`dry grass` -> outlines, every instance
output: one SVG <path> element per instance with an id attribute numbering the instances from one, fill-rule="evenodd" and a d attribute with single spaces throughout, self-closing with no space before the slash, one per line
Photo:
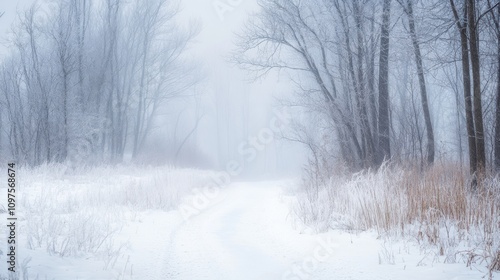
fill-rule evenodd
<path id="1" fill-rule="evenodd" d="M 306 224 L 315 226 L 320 230 L 331 228 L 340 228 L 350 230 L 363 230 L 374 229 L 383 234 L 413 239 L 423 246 L 435 249 L 436 254 L 444 256 L 446 262 L 455 262 L 460 256 L 469 264 L 476 263 L 484 263 L 490 272 L 500 269 L 500 182 L 498 177 L 489 176 L 483 180 L 477 190 L 471 192 L 469 177 L 466 171 L 454 165 L 437 165 L 423 172 L 416 169 L 410 170 L 384 167 L 376 172 L 366 171 L 350 175 L 342 175 L 326 180 L 327 184 L 311 187 L 314 182 L 304 185 L 304 192 L 300 193 L 295 209 L 298 217 Z"/>

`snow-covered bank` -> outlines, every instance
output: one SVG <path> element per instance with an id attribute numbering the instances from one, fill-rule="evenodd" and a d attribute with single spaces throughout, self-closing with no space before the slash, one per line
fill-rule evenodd
<path id="1" fill-rule="evenodd" d="M 170 210 L 177 208 L 182 199 L 190 194 L 193 189 L 212 181 L 217 172 L 174 168 L 166 166 L 160 167 L 136 166 L 103 166 L 85 169 L 72 169 L 63 164 L 53 164 L 32 169 L 20 168 L 17 172 L 17 203 L 18 221 L 17 236 L 18 240 L 17 267 L 21 278 L 34 279 L 119 279 L 132 264 L 135 270 L 141 262 L 133 263 L 138 255 L 131 251 L 138 242 L 152 240 L 155 234 L 168 234 L 164 228 L 155 228 L 155 221 L 160 219 L 150 220 L 155 215 L 161 215 L 162 219 L 175 216 L 175 219 L 166 219 L 170 229 L 177 218 Z M 7 246 L 6 241 L 3 237 L 0 241 L 0 275 L 5 275 L 7 271 L 5 258 Z M 141 236 L 135 235 L 129 231 L 137 223 L 141 224 L 144 220 L 151 221 L 146 228 L 152 232 L 142 232 Z M 144 259 L 143 264 L 151 263 L 147 253 L 137 259 Z M 7 198 L 6 189 L 0 188 L 1 196 Z M 0 213 L 0 219 L 7 222 L 6 213 Z M 5 225 L 0 231 L 0 235 L 7 236 Z"/>
<path id="2" fill-rule="evenodd" d="M 293 207 L 295 215 L 301 222 L 321 231 L 326 231 L 333 228 L 345 230 L 368 231 L 372 230 L 381 238 L 387 241 L 390 249 L 399 240 L 409 241 L 417 247 L 422 259 L 421 263 L 456 263 L 483 271 L 484 275 L 494 279 L 500 269 L 500 186 L 498 177 L 485 177 L 473 191 L 467 171 L 455 165 L 437 164 L 423 172 L 417 169 L 384 166 L 376 171 L 367 170 L 355 174 L 345 173 L 315 181 L 307 179 L 295 193 L 297 198 Z M 391 251 L 385 253 L 389 263 L 394 263 Z"/>

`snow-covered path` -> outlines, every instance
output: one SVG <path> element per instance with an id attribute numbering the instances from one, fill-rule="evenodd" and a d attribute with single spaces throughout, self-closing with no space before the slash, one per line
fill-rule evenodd
<path id="1" fill-rule="evenodd" d="M 195 279 L 234 280 L 253 280 L 358 279 L 362 280 L 381 279 L 418 279 L 449 280 L 482 279 L 485 273 L 467 268 L 463 263 L 445 264 L 425 259 L 422 252 L 414 245 L 406 243 L 385 244 L 372 232 L 350 234 L 337 231 L 320 234 L 303 233 L 293 228 L 289 205 L 285 196 L 283 182 L 254 182 L 250 183 L 234 183 L 224 189 L 210 207 L 185 222 L 177 214 L 176 225 L 172 225 L 173 217 L 170 212 L 162 221 L 160 215 L 142 223 L 149 224 L 155 220 L 155 228 L 148 227 L 149 232 L 148 252 L 141 246 L 142 253 L 136 252 L 145 263 L 135 263 L 136 271 L 130 279 L 164 279 L 187 280 Z"/>
<path id="2" fill-rule="evenodd" d="M 285 236 L 290 236 L 289 232 L 282 231 L 290 227 L 287 218 L 289 212 L 286 204 L 280 202 L 281 189 L 268 183 L 236 183 L 224 190 L 218 202 L 180 225 L 171 238 L 169 257 L 165 267 L 169 279 L 281 279 L 281 275 L 287 268 L 287 257 L 293 250 Z"/>

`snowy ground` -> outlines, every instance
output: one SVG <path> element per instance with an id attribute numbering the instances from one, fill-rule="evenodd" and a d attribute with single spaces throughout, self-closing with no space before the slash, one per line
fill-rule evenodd
<path id="1" fill-rule="evenodd" d="M 239 279 L 244 280 L 311 279 L 483 279 L 486 273 L 479 268 L 467 268 L 464 263 L 446 264 L 438 257 L 429 255 L 411 242 L 390 242 L 380 239 L 374 232 L 348 233 L 339 231 L 317 234 L 296 224 L 290 210 L 289 203 L 293 198 L 289 189 L 291 183 L 287 181 L 270 181 L 266 182 L 235 182 L 223 187 L 198 214 L 188 218 L 179 211 L 162 209 L 148 210 L 141 207 L 123 207 L 124 203 L 114 204 L 110 209 L 116 213 L 100 213 L 107 221 L 117 223 L 116 231 L 110 231 L 112 238 L 105 239 L 99 248 L 82 254 L 72 254 L 68 250 L 66 256 L 61 256 L 61 250 L 48 250 L 46 241 L 41 247 L 23 245 L 19 253 L 21 259 L 32 258 L 27 265 L 30 279 L 110 279 Z M 183 196 L 178 205 L 189 205 L 192 199 L 185 190 L 178 193 Z M 27 221 L 20 231 L 21 241 L 27 243 L 26 232 L 28 228 Z M 36 191 L 38 187 L 34 184 L 24 189 L 33 191 L 31 195 L 41 197 Z M 1 256 L 2 269 L 0 276 L 5 270 L 5 251 Z M 116 187 L 111 185 L 101 185 L 106 196 L 105 189 Z M 0 244 L 2 251 L 7 247 L 2 239 Z M 6 221 L 5 214 L 1 214 L 0 219 Z M 5 236 L 5 226 L 0 235 Z M 123 175 L 122 179 L 130 178 Z"/>

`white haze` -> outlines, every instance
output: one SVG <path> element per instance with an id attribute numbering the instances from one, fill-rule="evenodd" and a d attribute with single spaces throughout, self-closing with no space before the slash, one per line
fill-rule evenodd
<path id="1" fill-rule="evenodd" d="M 305 151 L 300 145 L 280 140 L 280 133 L 275 134 L 276 141 L 269 143 L 263 150 L 257 149 L 257 158 L 247 161 L 238 151 L 239 146 L 249 142 L 250 138 L 257 137 L 261 129 L 267 129 L 275 112 L 284 109 L 277 102 L 278 96 L 289 95 L 292 91 L 293 85 L 284 77 L 280 77 L 274 73 L 257 80 L 250 78 L 249 73 L 229 61 L 229 56 L 235 49 L 236 33 L 240 30 L 250 14 L 257 10 L 256 0 L 228 1 L 181 0 L 181 13 L 178 18 L 180 28 L 195 27 L 200 31 L 185 54 L 195 71 L 193 75 L 198 84 L 188 90 L 190 97 L 177 100 L 168 104 L 157 121 L 157 126 L 150 140 L 150 146 L 154 150 L 145 154 L 155 154 L 158 145 L 178 147 L 183 140 L 188 138 L 179 152 L 178 164 L 195 165 L 204 168 L 224 169 L 229 161 L 234 160 L 245 163 L 240 176 L 250 178 L 293 175 L 300 171 L 305 159 Z M 4 44 L 14 22 L 18 17 L 16 12 L 24 10 L 35 2 L 43 9 L 49 1 L 20 0 L 3 2 L 0 10 L 6 13 L 0 19 L 0 34 L 4 34 L 1 39 Z M 0 49 L 0 55 L 5 56 L 7 49 L 3 43 Z M 195 128 L 197 118 L 201 120 L 191 137 L 186 137 Z M 191 149 L 199 149 L 193 156 Z"/>
<path id="2" fill-rule="evenodd" d="M 372 76 L 372 87 L 384 80 L 381 69 L 383 53 L 379 29 L 383 1 L 324 0 L 117 0 L 124 8 L 114 9 L 116 1 L 93 0 L 90 19 L 95 37 L 79 35 L 85 19 L 65 17 L 75 11 L 85 16 L 87 2 L 80 0 L 3 0 L 0 10 L 0 118 L 0 279 L 36 279 L 241 280 L 422 279 L 441 280 L 500 279 L 500 176 L 485 177 L 478 192 L 475 175 L 468 172 L 467 138 L 458 58 L 447 52 L 459 51 L 455 27 L 451 25 L 452 44 L 433 45 L 424 39 L 422 43 L 430 117 L 434 128 L 436 161 L 425 165 L 425 129 L 418 90 L 413 51 L 406 27 L 407 20 L 399 4 L 406 1 L 392 1 L 390 43 L 387 90 L 371 88 L 373 96 L 385 94 L 390 97 L 391 131 L 387 140 L 393 155 L 367 151 L 381 139 L 380 99 L 369 111 L 374 115 L 356 116 L 356 77 Z M 22 39 L 17 47 L 9 46 L 10 31 L 34 2 L 43 16 L 32 21 L 40 27 L 38 47 L 51 49 L 42 55 L 45 68 L 38 67 L 38 58 L 24 29 L 16 31 Z M 339 23 L 344 17 L 340 9 L 330 18 L 325 8 L 330 4 L 367 5 L 363 26 L 372 21 L 372 33 L 343 29 Z M 302 55 L 292 55 L 274 43 L 288 46 L 287 36 L 301 37 L 278 28 L 299 23 L 302 11 L 315 22 L 295 49 Z M 365 40 L 372 41 L 371 50 L 356 58 L 359 74 L 342 69 L 347 50 Z M 420 31 L 427 31 L 437 8 L 425 8 L 433 2 L 438 6 L 448 1 L 415 1 L 418 20 Z M 492 158 L 492 82 L 485 90 L 487 151 Z M 181 11 L 167 23 L 147 8 L 159 3 L 170 10 L 179 1 Z M 155 15 L 164 33 L 142 21 L 143 15 Z M 88 48 L 86 62 L 76 67 L 66 66 L 62 48 L 76 65 Z M 79 26 L 64 33 L 73 43 L 64 44 L 61 28 L 74 21 Z M 496 68 L 483 67 L 484 81 L 492 81 Z M 371 126 L 377 135 L 371 145 L 363 131 Z M 55 88 L 41 105 L 46 84 Z M 26 65 L 46 74 L 36 76 L 22 68 Z M 68 98 L 69 94 L 80 97 L 89 95 L 87 102 Z M 17 273 L 8 272 L 15 254 Z M 251 19 L 264 25 L 245 29 Z M 329 82 L 334 94 L 322 96 Z M 62 4 L 69 4 L 58 12 L 47 11 Z M 58 30 L 45 23 L 54 17 Z M 253 31 L 270 27 L 254 39 Z M 80 84 L 79 88 L 68 89 L 66 82 Z M 29 132 L 17 138 L 16 129 Z M 11 249 L 11 240 L 15 234 L 16 249 Z M 46 115 L 46 127 L 37 121 Z M 321 62 L 323 70 L 318 71 L 314 62 Z M 353 8 L 349 23 L 357 18 Z M 15 229 L 5 225 L 15 219 Z M 6 160 L 20 160 L 7 166 Z M 295 9 L 290 18 L 287 9 Z"/>
<path id="3" fill-rule="evenodd" d="M 261 129 L 267 129 L 275 112 L 284 109 L 278 105 L 277 98 L 292 92 L 292 84 L 285 79 L 273 73 L 257 80 L 250 78 L 249 73 L 228 60 L 235 48 L 236 34 L 243 26 L 249 15 L 257 10 L 256 0 L 227 1 L 183 0 L 181 18 L 184 24 L 194 23 L 198 25 L 200 31 L 187 55 L 200 65 L 203 79 L 193 90 L 193 94 L 199 95 L 197 103 L 190 102 L 185 105 L 190 113 L 183 118 L 189 131 L 194 125 L 197 116 L 205 114 L 196 133 L 196 144 L 206 153 L 216 166 L 223 169 L 229 160 L 245 161 L 237 150 L 239 146 L 248 142 L 249 138 L 257 137 Z M 247 177 L 297 174 L 305 160 L 304 151 L 300 145 L 280 140 L 280 134 L 274 135 L 278 141 L 274 141 L 258 152 L 257 158 L 246 163 L 241 173 Z M 232 2 L 235 6 L 228 6 Z M 222 3 L 227 5 L 216 6 Z"/>

